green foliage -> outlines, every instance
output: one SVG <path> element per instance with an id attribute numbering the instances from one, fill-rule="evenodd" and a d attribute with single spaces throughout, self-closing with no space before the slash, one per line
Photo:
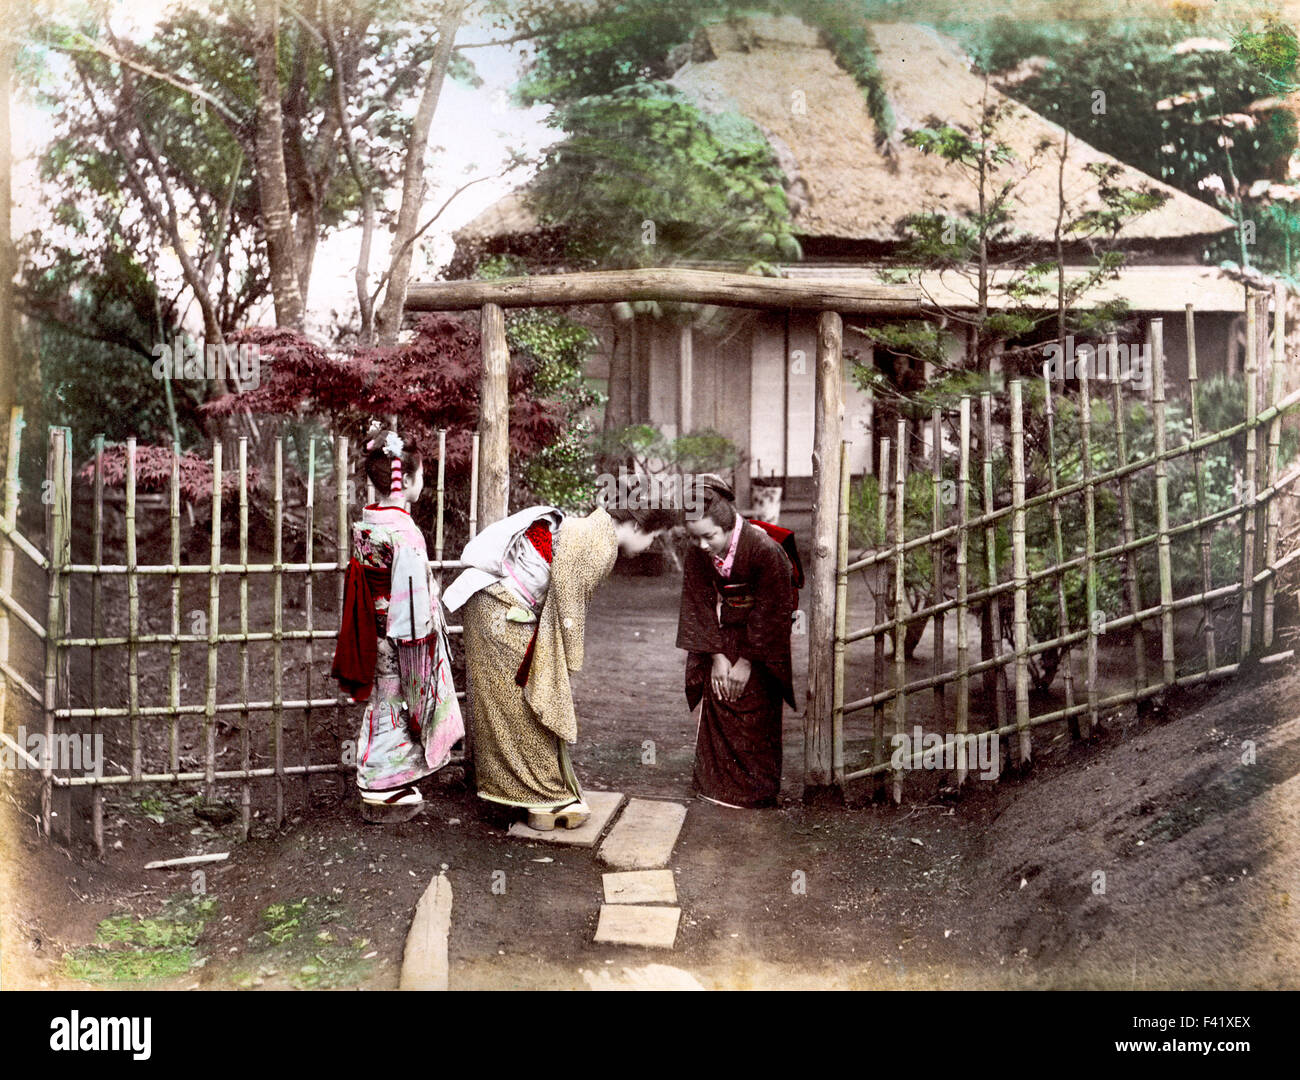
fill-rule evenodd
<path id="1" fill-rule="evenodd" d="M 669 84 L 651 83 L 624 87 L 604 95 L 582 99 L 557 110 L 552 123 L 570 133 L 567 139 L 549 152 L 534 184 L 534 197 L 542 222 L 567 226 L 573 258 L 602 266 L 662 265 L 686 258 L 739 261 L 760 267 L 767 262 L 798 257 L 780 170 L 772 150 L 757 127 L 737 113 L 707 114 Z"/>
<path id="2" fill-rule="evenodd" d="M 591 331 L 550 308 L 512 311 L 507 319 L 507 334 L 512 354 L 534 365 L 534 388 L 539 395 L 558 402 L 566 418 L 555 441 L 530 457 L 524 466 L 524 483 L 538 501 L 570 511 L 580 511 L 594 503 L 596 490 L 596 466 L 590 443 L 595 431 L 591 413 L 603 403 L 603 396 L 588 384 L 584 372 L 597 343 Z"/>
<path id="3" fill-rule="evenodd" d="M 727 5 L 701 0 L 686 3 L 670 0 L 626 0 L 602 6 L 602 18 L 541 39 L 535 61 L 513 92 L 516 100 L 522 105 L 571 103 L 587 97 L 605 94 L 634 82 L 666 78 L 670 73 L 667 60 L 672 47 L 689 41 L 704 17 Z"/>
<path id="4" fill-rule="evenodd" d="M 285 971 L 288 984 L 299 989 L 324 989 L 355 986 L 369 977 L 374 962 L 364 956 L 369 940 L 355 936 L 345 942 L 338 937 L 343 923 L 352 921 L 348 909 L 337 898 L 330 896 L 308 896 L 301 899 L 270 904 L 262 913 L 262 932 L 250 940 L 254 959 L 259 961 L 258 974 Z M 246 988 L 254 985 L 255 975 L 246 974 L 236 979 L 236 985 Z"/>
<path id="5" fill-rule="evenodd" d="M 1003 18 L 949 26 L 986 72 L 1006 71 L 1036 57 L 1042 69 L 1013 88 L 1015 98 L 1105 152 L 1197 198 L 1208 198 L 1202 183 L 1217 175 L 1225 187 L 1219 205 L 1238 221 L 1255 220 L 1257 231 L 1253 248 L 1231 232 L 1213 240 L 1205 254 L 1208 261 L 1230 258 L 1294 276 L 1299 222 L 1289 212 L 1266 212 L 1274 204 L 1267 195 L 1252 197 L 1247 192 L 1256 179 L 1284 179 L 1285 163 L 1298 145 L 1295 115 L 1283 109 L 1257 113 L 1249 127 L 1232 118 L 1226 130 L 1220 117 L 1240 118 L 1252 102 L 1296 89 L 1299 48 L 1293 28 L 1276 23 L 1244 28 L 1213 19 L 1192 25 L 1176 19 L 1052 22 Z M 1209 37 L 1231 42 L 1231 49 L 1174 49 L 1188 39 Z M 1098 90 L 1105 95 L 1105 111 L 1093 111 Z"/>
<path id="6" fill-rule="evenodd" d="M 598 343 L 590 330 L 554 309 L 519 309 L 506 312 L 507 339 L 513 358 L 531 368 L 533 392 L 560 405 L 564 419 L 557 439 L 522 462 L 522 482 L 528 498 L 574 512 L 590 507 L 595 500 L 597 468 L 591 442 L 596 431 L 592 413 L 604 403 L 603 395 L 592 387 L 585 376 L 587 364 Z M 528 271 L 521 260 L 500 254 L 479 261 L 474 276 L 486 280 L 525 275 Z"/>
<path id="7" fill-rule="evenodd" d="M 635 424 L 623 428 L 605 432 L 596 438 L 595 444 L 601 456 L 621 462 L 630 462 L 639 473 L 658 476 L 679 475 L 683 476 L 700 473 L 725 473 L 738 467 L 746 460 L 741 451 L 726 437 L 710 429 L 703 429 L 670 439 L 651 424 Z"/>
<path id="8" fill-rule="evenodd" d="M 196 959 L 195 946 L 206 924 L 217 911 L 216 900 L 200 897 L 180 896 L 169 899 L 157 916 L 149 917 L 127 914 L 111 917 L 100 922 L 96 934 L 96 944 L 75 949 L 64 954 L 62 968 L 66 977 L 91 982 L 132 982 L 158 980 L 178 976 L 190 970 Z"/>

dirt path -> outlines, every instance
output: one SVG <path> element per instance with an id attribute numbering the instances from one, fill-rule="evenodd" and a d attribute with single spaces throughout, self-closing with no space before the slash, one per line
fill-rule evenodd
<path id="1" fill-rule="evenodd" d="M 190 967 L 161 981 L 175 987 L 395 987 L 410 912 L 432 875 L 445 867 L 455 892 L 451 939 L 452 988 L 583 988 L 601 973 L 658 962 L 686 970 L 706 986 L 1296 986 L 1300 955 L 1295 893 L 1300 809 L 1300 724 L 1292 707 L 1300 675 L 1274 667 L 1204 697 L 1170 704 L 1166 720 L 1119 737 L 1133 717 L 1108 718 L 1108 734 L 1088 748 L 1044 739 L 1030 779 L 973 784 L 959 802 L 937 796 L 896 809 L 868 804 L 839 811 L 800 806 L 802 739 L 798 716 L 786 711 L 784 808 L 742 813 L 692 801 L 673 860 L 683 916 L 676 949 L 657 953 L 592 944 L 602 885 L 595 854 L 511 840 L 453 775 L 427 785 L 427 810 L 416 822 L 382 828 L 362 824 L 346 785 L 317 779 L 307 801 L 295 784 L 292 819 L 277 835 L 258 818 L 251 843 L 238 844 L 232 826 L 200 821 L 182 796 L 165 801 L 150 818 L 124 793 L 110 805 L 110 844 L 121 843 L 101 865 L 82 846 L 68 853 L 37 840 L 30 817 L 32 778 L 22 776 L 3 805 L 8 849 L 3 952 L 5 985 L 68 986 L 63 954 L 93 941 L 101 920 L 125 912 L 151 916 L 177 894 L 211 900 Z M 574 762 L 586 785 L 643 796 L 688 800 L 694 732 L 682 695 L 682 656 L 674 648 L 677 582 L 670 578 L 615 578 L 598 592 L 588 632 L 587 667 L 574 682 L 582 731 Z M 230 860 L 207 869 L 201 883 L 186 872 L 142 871 L 145 860 L 196 850 L 231 850 Z M 795 638 L 797 673 L 806 668 L 806 639 Z M 1253 741 L 1256 765 L 1240 763 L 1246 740 Z"/>

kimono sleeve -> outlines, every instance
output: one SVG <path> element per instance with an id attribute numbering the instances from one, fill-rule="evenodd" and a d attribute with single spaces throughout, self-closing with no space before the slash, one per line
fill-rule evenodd
<path id="1" fill-rule="evenodd" d="M 676 647 L 694 653 L 718 653 L 726 651 L 724 636 L 717 623 L 716 600 L 708 557 L 700 548 L 692 546 L 686 554 Z"/>
<path id="2" fill-rule="evenodd" d="M 752 661 L 759 661 L 771 667 L 789 666 L 792 605 L 791 566 L 783 550 L 773 541 L 763 535 L 763 541 L 755 547 L 753 585 L 754 605 L 748 618 L 741 655 Z"/>

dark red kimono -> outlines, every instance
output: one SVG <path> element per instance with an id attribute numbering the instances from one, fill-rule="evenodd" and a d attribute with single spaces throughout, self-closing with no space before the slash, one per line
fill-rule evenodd
<path id="1" fill-rule="evenodd" d="M 782 757 L 782 702 L 794 706 L 790 646 L 792 614 L 798 603 L 791 561 L 782 547 L 760 528 L 747 521 L 740 534 L 729 578 L 721 578 L 709 553 L 695 545 L 687 552 L 676 646 L 687 651 L 686 694 L 690 709 L 701 705 L 694 776 L 695 789 L 706 798 L 734 806 L 752 808 L 776 805 L 780 788 Z M 710 675 L 714 653 L 723 653 L 733 663 L 742 656 L 751 662 L 752 678 L 738 699 L 729 703 L 714 696 Z"/>

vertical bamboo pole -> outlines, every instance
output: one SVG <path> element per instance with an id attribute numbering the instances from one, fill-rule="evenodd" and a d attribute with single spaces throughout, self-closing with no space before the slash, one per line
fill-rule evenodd
<path id="1" fill-rule="evenodd" d="M 16 529 L 16 523 L 23 410 L 19 405 L 10 409 L 4 489 L 3 519 L 6 530 Z M 7 597 L 12 597 L 15 559 L 13 544 L 7 531 L 0 534 L 0 593 Z M 10 652 L 10 628 L 8 610 L 0 604 L 0 664 L 8 664 Z M 0 667 L 0 725 L 7 714 L 8 678 Z"/>
<path id="2" fill-rule="evenodd" d="M 1086 641 L 1086 686 L 1088 710 L 1085 735 L 1089 737 L 1096 732 L 1099 702 L 1097 596 L 1095 488 L 1093 483 L 1091 387 L 1088 378 L 1088 364 L 1078 363 L 1076 370 L 1080 383 L 1080 421 L 1082 472 L 1085 485 L 1085 590 L 1089 629 Z"/>
<path id="3" fill-rule="evenodd" d="M 470 540 L 477 535 L 478 480 L 480 448 L 480 435 L 478 431 L 473 434 L 471 454 L 470 494 L 468 531 Z"/>
<path id="4" fill-rule="evenodd" d="M 985 389 L 980 396 L 981 416 L 983 496 L 983 514 L 990 514 L 994 509 L 992 447 L 992 412 L 991 393 Z M 1006 725 L 1006 677 L 1004 664 L 997 664 L 991 671 L 992 678 L 985 682 L 993 687 L 995 726 L 1000 728 Z M 990 589 L 996 586 L 998 578 L 997 533 L 996 523 L 985 526 L 985 547 L 987 584 Z M 991 630 L 991 659 L 1001 660 L 1002 650 L 1000 599 L 996 596 L 988 599 Z"/>
<path id="5" fill-rule="evenodd" d="M 1277 492 L 1271 492 L 1266 503 L 1264 561 L 1270 574 L 1264 585 L 1263 624 L 1263 646 L 1265 650 L 1272 646 L 1274 638 L 1276 576 L 1273 572 L 1277 554 L 1277 542 L 1280 523 L 1280 509 Z M 1269 426 L 1265 484 L 1270 490 L 1278 479 L 1281 426 L 1281 414 L 1274 414 Z M 1268 403 L 1270 408 L 1275 407 L 1281 395 L 1283 365 L 1275 358 L 1270 368 L 1269 395 Z M 1274 332 L 1280 336 L 1283 330 L 1279 324 Z"/>
<path id="6" fill-rule="evenodd" d="M 1264 557 L 1270 575 L 1264 585 L 1264 649 L 1273 645 L 1274 628 L 1276 577 L 1273 573 L 1273 566 L 1276 559 L 1281 507 L 1277 493 L 1272 493 L 1266 506 Z M 1275 407 L 1281 396 L 1285 366 L 1286 305 L 1288 290 L 1279 280 L 1275 285 L 1271 368 L 1269 384 L 1269 406 Z M 1270 424 L 1266 484 L 1271 488 L 1276 481 L 1280 467 L 1281 415 L 1274 417 Z"/>
<path id="7" fill-rule="evenodd" d="M 833 689 L 832 711 L 833 783 L 837 786 L 842 786 L 844 779 L 843 717 L 844 707 L 844 670 L 848 612 L 848 570 L 850 478 L 848 441 L 842 441 L 840 451 L 840 480 L 836 569 L 835 625 Z"/>
<path id="8" fill-rule="evenodd" d="M 1063 572 L 1059 569 L 1065 561 L 1065 553 L 1059 500 L 1053 497 L 1050 503 L 1054 551 L 1057 569 L 1055 577 L 1058 615 L 1058 636 L 1065 637 L 1069 632 L 1069 617 Z M 1054 496 L 1058 488 L 1058 470 L 1055 439 L 1055 414 L 1049 364 L 1045 361 L 1043 370 L 1044 380 L 1046 421 L 1048 442 L 1048 465 L 1050 492 Z M 1074 705 L 1074 684 L 1071 651 L 1068 646 L 1062 646 L 1063 655 L 1061 663 L 1066 709 L 1072 709 Z M 1081 737 L 1078 716 L 1072 714 L 1067 721 L 1068 729 L 1073 740 Z"/>
<path id="9" fill-rule="evenodd" d="M 136 784 L 140 781 L 143 770 L 143 754 L 139 700 L 139 648 L 138 644 L 140 607 L 137 568 L 136 491 L 136 439 L 130 437 L 127 441 L 127 463 L 125 497 L 125 546 L 128 610 L 128 699 L 131 759 L 131 775 Z"/>
<path id="10" fill-rule="evenodd" d="M 66 566 L 72 563 L 72 438 L 70 428 L 66 428 L 62 460 L 62 489 L 64 501 L 63 524 L 61 538 L 61 564 Z M 60 641 L 72 636 L 71 574 L 63 573 L 60 577 Z M 60 707 L 69 707 L 71 703 L 71 650 L 65 646 L 59 649 L 58 687 Z M 61 793 L 62 830 L 65 843 L 71 845 L 73 835 L 72 790 L 64 787 Z"/>
<path id="11" fill-rule="evenodd" d="M 219 439 L 214 441 L 212 449 L 212 509 L 207 626 L 207 665 L 205 685 L 205 709 L 204 716 L 205 762 L 204 801 L 212 801 L 215 796 L 216 713 L 218 680 L 222 495 L 222 468 L 223 446 Z"/>
<path id="12" fill-rule="evenodd" d="M 305 517 L 305 558 L 307 569 L 304 578 L 303 603 L 307 636 L 305 640 L 305 705 L 302 715 L 302 766 L 310 766 L 313 710 L 310 704 L 313 694 L 314 656 L 315 652 L 312 634 L 314 627 L 314 527 L 316 478 L 315 457 L 315 436 L 308 439 L 308 454 Z M 311 775 L 309 769 L 305 768 L 302 774 L 303 780 L 304 806 L 310 805 Z"/>
<path id="13" fill-rule="evenodd" d="M 1242 541 L 1239 660 L 1245 660 L 1251 651 L 1253 628 L 1253 582 L 1255 563 L 1254 554 L 1256 528 L 1255 509 L 1257 455 L 1257 393 L 1258 367 L 1257 344 L 1257 309 L 1252 296 L 1248 294 L 1246 306 L 1247 323 L 1245 381 L 1246 419 L 1242 506 Z"/>
<path id="14" fill-rule="evenodd" d="M 1028 585 L 1025 527 L 1025 476 L 1022 384 L 1019 378 L 1010 382 L 1012 474 L 1012 570 L 1014 585 L 1013 629 L 1015 650 L 1015 695 L 1018 742 L 1018 764 L 1023 768 L 1032 761 L 1032 738 L 1029 723 L 1028 632 L 1027 597 Z"/>
<path id="15" fill-rule="evenodd" d="M 336 435 L 335 440 L 335 451 L 334 466 L 336 481 L 336 547 L 338 611 L 342 614 L 344 607 L 347 566 L 350 560 L 351 539 L 349 517 L 349 485 L 347 481 L 349 469 L 349 441 L 346 435 Z M 346 696 L 340 686 L 337 690 L 334 717 L 335 738 L 340 738 L 340 732 L 346 732 L 349 722 Z M 338 788 L 341 796 L 351 789 L 346 780 Z"/>
<path id="16" fill-rule="evenodd" d="M 91 636 L 96 639 L 103 637 L 103 587 L 102 576 L 98 571 L 103 567 L 104 489 L 103 461 L 105 437 L 101 434 L 96 437 L 94 445 L 93 508 L 92 527 L 92 559 L 97 571 L 92 577 L 91 596 Z M 92 789 L 92 836 L 97 856 L 102 858 L 104 854 L 103 811 L 103 788 L 97 784 Z M 96 646 L 90 649 L 90 708 L 97 710 L 102 700 L 102 664 L 100 647 Z M 98 745 L 101 736 L 99 717 L 91 718 L 90 729 L 92 746 Z"/>
<path id="17" fill-rule="evenodd" d="M 965 740 L 969 725 L 969 690 L 968 589 L 970 454 L 971 420 L 971 397 L 963 395 L 960 406 L 960 440 L 958 482 L 958 543 L 956 559 L 957 619 L 957 667 L 958 673 L 956 730 L 958 742 L 957 755 L 957 785 L 959 789 L 964 784 L 967 774 L 967 745 Z"/>
<path id="18" fill-rule="evenodd" d="M 243 706 L 240 713 L 240 740 L 241 768 L 247 773 L 251 766 L 250 726 L 250 668 L 247 636 L 249 632 L 248 517 L 248 491 L 247 436 L 241 436 L 239 440 L 238 476 L 240 500 L 239 505 L 239 559 L 241 568 L 239 583 L 239 614 L 241 638 L 238 651 L 241 702 Z M 241 836 L 248 840 L 251 828 L 251 784 L 246 774 L 241 783 L 240 798 Z"/>
<path id="19" fill-rule="evenodd" d="M 887 543 L 888 529 L 889 471 L 891 445 L 890 438 L 881 438 L 879 462 L 876 533 L 881 548 Z M 872 620 L 877 625 L 884 622 L 882 615 L 889 609 L 886 602 L 889 572 L 884 560 L 874 564 L 876 586 L 874 590 Z M 873 705 L 873 765 L 880 765 L 884 760 L 884 707 L 882 703 Z M 872 694 L 879 694 L 885 683 L 884 632 L 874 634 L 874 652 Z M 877 773 L 876 796 L 883 795 L 883 782 Z"/>
<path id="20" fill-rule="evenodd" d="M 46 491 L 48 500 L 46 541 L 49 566 L 47 577 L 47 613 L 43 694 L 45 749 L 41 764 L 41 829 L 48 838 L 51 834 L 54 794 L 53 768 L 55 740 L 55 711 L 58 706 L 59 641 L 62 618 L 60 607 L 65 503 L 63 485 L 64 472 L 63 457 L 66 451 L 66 428 L 50 428 L 47 457 Z"/>
<path id="21" fill-rule="evenodd" d="M 350 558 L 349 489 L 347 482 L 350 444 L 347 436 L 338 434 L 335 438 L 334 471 L 337 479 L 336 490 L 336 549 L 338 610 L 342 612 L 345 594 L 346 568 Z"/>
<path id="22" fill-rule="evenodd" d="M 438 429 L 438 457 L 435 547 L 435 559 L 439 564 L 443 561 L 444 534 L 445 492 L 446 429 Z M 438 581 L 440 588 L 442 581 L 442 568 L 440 564 L 438 573 Z"/>
<path id="23" fill-rule="evenodd" d="M 942 495 L 943 482 L 942 469 L 942 417 L 940 408 L 936 405 L 932 410 L 932 530 L 936 533 L 943 529 L 944 515 Z M 944 628 L 944 616 L 941 611 L 934 615 L 932 624 L 933 640 L 933 674 L 936 679 L 943 674 L 945 655 Z M 943 599 L 944 591 L 943 556 L 943 541 L 937 541 L 932 545 L 931 556 L 933 572 L 933 596 L 936 605 Z M 944 684 L 938 682 L 933 691 L 933 713 L 937 726 L 946 721 L 946 693 Z"/>
<path id="24" fill-rule="evenodd" d="M 894 701 L 894 733 L 896 737 L 904 735 L 906 719 L 906 629 L 905 556 L 903 548 L 905 537 L 905 500 L 907 449 L 907 420 L 900 416 L 897 426 L 897 451 L 895 455 L 894 534 L 894 682 L 896 694 Z M 893 771 L 892 795 L 895 805 L 902 802 L 903 774 L 901 768 Z"/>
<path id="25" fill-rule="evenodd" d="M 808 694 L 804 722 L 804 800 L 824 794 L 834 795 L 832 718 L 833 686 L 833 651 L 827 647 L 833 642 L 834 622 L 836 532 L 840 486 L 839 470 L 844 411 L 843 390 L 842 325 L 839 314 L 826 310 L 819 315 L 817 326 L 813 467 L 814 478 L 813 547 L 808 580 L 810 584 Z"/>
<path id="26" fill-rule="evenodd" d="M 1199 413 L 1199 396 L 1194 311 L 1194 304 L 1185 305 L 1188 351 L 1188 374 L 1192 440 L 1198 442 L 1202 434 Z M 1212 587 L 1212 562 L 1211 558 L 1212 526 L 1201 525 L 1198 530 L 1200 551 L 1202 594 L 1208 594 Z M 1206 662 L 1206 671 L 1213 671 L 1217 666 L 1214 617 L 1211 601 L 1205 600 L 1202 609 Z M 1196 450 L 1193 455 L 1193 463 L 1197 519 L 1205 518 L 1206 512 L 1204 465 L 1204 450 Z"/>
<path id="27" fill-rule="evenodd" d="M 1126 408 L 1119 380 L 1118 365 L 1113 363 L 1110 378 L 1116 430 L 1117 465 L 1128 465 L 1128 454 L 1126 428 Z M 1140 582 L 1138 572 L 1138 553 L 1130 548 L 1125 555 L 1122 569 L 1123 584 L 1130 613 L 1135 614 L 1142 609 Z M 1126 544 L 1132 544 L 1137 534 L 1131 494 L 1131 476 L 1126 474 L 1119 480 L 1122 540 Z M 1145 631 L 1140 621 L 1133 626 L 1132 635 L 1134 654 L 1135 690 L 1144 688 L 1147 683 Z M 1108 338 L 1108 346 L 1112 356 L 1117 356 L 1118 336 L 1112 333 Z"/>
<path id="28" fill-rule="evenodd" d="M 1152 395 L 1157 515 L 1157 544 L 1161 613 L 1162 682 L 1166 686 L 1172 686 L 1176 677 L 1176 664 L 1174 650 L 1174 626 L 1172 586 L 1171 543 L 1169 532 L 1168 497 L 1168 463 L 1164 457 L 1167 439 L 1163 344 L 1163 319 L 1152 319 L 1151 324 L 1153 380 Z"/>
<path id="29" fill-rule="evenodd" d="M 275 823 L 277 830 L 283 826 L 285 785 L 283 742 L 283 590 L 283 460 L 284 436 L 277 436 L 274 449 L 272 540 L 272 754 L 275 773 Z"/>
<path id="30" fill-rule="evenodd" d="M 483 357 L 479 425 L 483 440 L 478 491 L 478 520 L 484 526 L 507 516 L 509 485 L 509 440 L 508 435 L 509 413 L 509 359 L 503 311 L 496 303 L 485 303 L 481 310 L 481 342 Z"/>
<path id="31" fill-rule="evenodd" d="M 170 604 L 170 625 L 173 638 L 169 648 L 168 694 L 169 708 L 169 768 L 174 773 L 179 772 L 179 723 L 181 646 L 177 638 L 181 632 L 181 597 L 182 583 L 179 571 L 181 550 L 180 535 L 180 485 L 179 478 L 180 444 L 173 440 L 169 492 L 170 560 L 172 566 Z"/>

